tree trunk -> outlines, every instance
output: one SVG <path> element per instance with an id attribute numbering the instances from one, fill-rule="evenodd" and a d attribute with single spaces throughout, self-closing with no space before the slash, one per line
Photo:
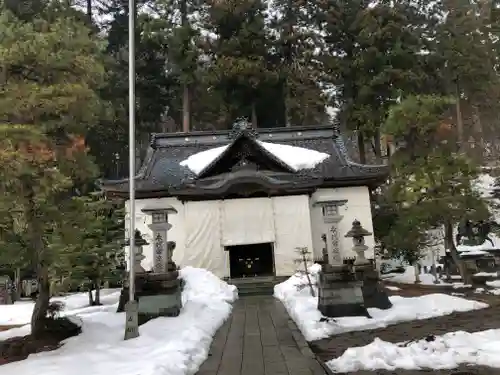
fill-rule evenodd
<path id="1" fill-rule="evenodd" d="M 289 84 L 285 83 L 285 88 L 284 107 L 284 112 L 286 127 L 291 127 L 290 110 L 289 102 L 290 104 L 289 98 L 288 85 Z"/>
<path id="2" fill-rule="evenodd" d="M 90 287 L 88 293 L 89 306 L 94 306 L 94 300 L 92 291 L 92 287 Z"/>
<path id="3" fill-rule="evenodd" d="M 189 132 L 190 130 L 190 95 L 189 86 L 186 84 L 184 84 L 183 91 L 183 132 Z"/>
<path id="4" fill-rule="evenodd" d="M 38 286 L 38 293 L 31 318 L 31 331 L 33 336 L 37 338 L 42 337 L 45 332 L 45 326 L 50 297 L 50 291 L 49 270 L 44 258 L 44 254 L 46 250 L 43 238 L 43 219 L 37 210 L 35 203 L 35 193 L 33 188 L 32 182 L 28 176 L 23 182 L 23 191 L 26 195 L 27 199 L 26 216 L 28 227 L 28 231 L 32 253 L 32 261 L 36 271 Z"/>
<path id="5" fill-rule="evenodd" d="M 183 85 L 183 98 L 182 102 L 183 110 L 183 132 L 189 132 L 191 127 L 190 120 L 190 92 L 189 85 L 185 82 Z M 183 29 L 189 26 L 187 0 L 181 0 L 180 5 L 181 22 L 181 26 Z M 185 53 L 189 48 L 189 40 L 183 40 L 183 48 Z"/>
<path id="6" fill-rule="evenodd" d="M 457 267 L 460 273 L 462 280 L 464 284 L 471 284 L 472 280 L 464 263 L 457 251 L 453 238 L 453 227 L 451 221 L 446 221 L 444 225 L 444 235 L 445 249 L 449 250 L 453 261 Z"/>
<path id="7" fill-rule="evenodd" d="M 479 158 L 479 162 L 482 163 L 485 149 L 485 145 L 483 133 L 483 129 L 480 116 L 480 111 L 478 105 L 472 104 L 472 117 L 474 126 L 475 134 L 474 139 L 478 141 L 479 145 L 476 142 L 474 149 L 478 151 L 476 151 Z"/>
<path id="8" fill-rule="evenodd" d="M 44 337 L 43 336 L 45 332 L 45 321 L 47 318 L 47 313 L 49 305 L 50 295 L 50 286 L 48 272 L 48 267 L 42 264 L 37 267 L 38 294 L 33 311 L 31 319 L 31 329 L 32 335 L 36 338 Z"/>
<path id="9" fill-rule="evenodd" d="M 87 0 L 86 3 L 86 14 L 88 18 L 90 25 L 92 22 L 92 0 Z"/>
<path id="10" fill-rule="evenodd" d="M 100 280 L 96 280 L 95 285 L 95 301 L 95 305 L 101 305 L 100 298 Z"/>
<path id="11" fill-rule="evenodd" d="M 366 154 L 365 145 L 364 136 L 362 132 L 358 130 L 357 137 L 358 144 L 359 160 L 361 164 L 366 164 Z"/>
<path id="12" fill-rule="evenodd" d="M 258 124 L 257 122 L 257 118 L 256 107 L 255 103 L 252 103 L 251 112 L 251 119 L 252 127 L 253 129 L 257 129 Z"/>
<path id="13" fill-rule="evenodd" d="M 461 97 L 459 83 L 457 78 L 456 85 L 456 110 L 457 128 L 458 146 L 460 151 L 462 151 L 464 146 L 465 141 L 464 138 L 464 129 L 462 116 L 461 103 Z"/>
<path id="14" fill-rule="evenodd" d="M 376 157 L 377 163 L 382 164 L 382 154 L 381 141 L 381 137 L 380 130 L 376 130 L 374 138 L 374 152 Z"/>
<path id="15" fill-rule="evenodd" d="M 414 263 L 415 277 L 415 284 L 417 284 L 421 283 L 420 276 L 420 268 L 418 264 L 419 263 Z"/>

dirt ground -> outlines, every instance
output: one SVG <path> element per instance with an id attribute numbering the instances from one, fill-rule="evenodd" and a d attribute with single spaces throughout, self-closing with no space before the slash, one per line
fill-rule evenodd
<path id="1" fill-rule="evenodd" d="M 500 328 L 500 296 L 474 293 L 474 288 L 462 289 L 453 289 L 449 287 L 429 286 L 410 284 L 398 284 L 385 282 L 386 285 L 396 286 L 401 289 L 396 291 L 387 290 L 389 295 L 398 295 L 410 297 L 433 293 L 441 293 L 445 294 L 460 293 L 460 297 L 488 303 L 490 307 L 485 309 L 460 313 L 424 320 L 406 322 L 379 329 L 346 333 L 310 343 L 311 348 L 318 358 L 324 362 L 340 356 L 350 347 L 364 346 L 370 343 L 377 337 L 385 341 L 396 343 L 411 340 L 418 340 L 431 335 L 440 335 L 453 331 L 461 331 L 473 332 L 496 328 Z M 358 375 L 371 375 L 375 374 L 386 375 L 422 375 L 427 374 L 450 375 L 467 375 L 471 374 L 500 375 L 500 370 L 481 366 L 464 366 L 451 370 L 404 370 L 398 369 L 394 371 L 360 371 L 349 374 Z"/>

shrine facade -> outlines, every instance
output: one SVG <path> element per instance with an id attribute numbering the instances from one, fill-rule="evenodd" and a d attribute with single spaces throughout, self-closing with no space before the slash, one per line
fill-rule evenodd
<path id="1" fill-rule="evenodd" d="M 163 262 L 160 249 L 167 243 L 175 243 L 174 261 L 179 267 L 189 266 L 205 268 L 222 278 L 236 278 L 260 276 L 290 276 L 297 270 L 297 247 L 307 247 L 316 259 L 322 259 L 325 249 L 331 264 L 341 264 L 345 258 L 354 258 L 351 240 L 344 237 L 356 219 L 369 231 L 373 233 L 369 191 L 383 183 L 388 176 L 388 167 L 381 165 L 364 165 L 353 162 L 349 157 L 341 135 L 337 129 L 329 126 L 261 129 L 255 130 L 243 126 L 230 131 L 154 134 L 145 160 L 136 178 L 136 212 L 135 225 L 145 237 L 148 243 L 143 250 L 142 266 L 146 271 L 155 268 L 155 263 Z M 103 181 L 103 188 L 108 196 L 125 199 L 129 213 L 128 180 Z M 374 240 L 372 235 L 365 239 L 368 246 L 367 258 L 373 258 Z M 164 220 L 163 227 L 158 222 Z"/>

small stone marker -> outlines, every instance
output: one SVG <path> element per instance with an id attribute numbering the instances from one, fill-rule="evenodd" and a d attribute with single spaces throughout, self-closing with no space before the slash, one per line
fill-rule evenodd
<path id="1" fill-rule="evenodd" d="M 135 301 L 128 301 L 125 307 L 126 316 L 125 333 L 125 340 L 136 338 L 139 336 L 139 332 L 138 309 L 138 303 Z"/>
<path id="2" fill-rule="evenodd" d="M 0 305 L 12 304 L 10 285 L 10 278 L 7 276 L 0 276 Z"/>

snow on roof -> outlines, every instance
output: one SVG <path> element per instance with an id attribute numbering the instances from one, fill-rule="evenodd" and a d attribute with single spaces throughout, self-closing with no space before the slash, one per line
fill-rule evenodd
<path id="1" fill-rule="evenodd" d="M 257 141 L 257 142 L 269 152 L 296 171 L 306 169 L 311 169 L 331 156 L 328 154 L 305 148 L 287 145 Z M 180 165 L 188 168 L 196 174 L 200 173 L 226 150 L 229 145 L 226 145 L 193 154 L 186 159 L 180 162 Z"/>

